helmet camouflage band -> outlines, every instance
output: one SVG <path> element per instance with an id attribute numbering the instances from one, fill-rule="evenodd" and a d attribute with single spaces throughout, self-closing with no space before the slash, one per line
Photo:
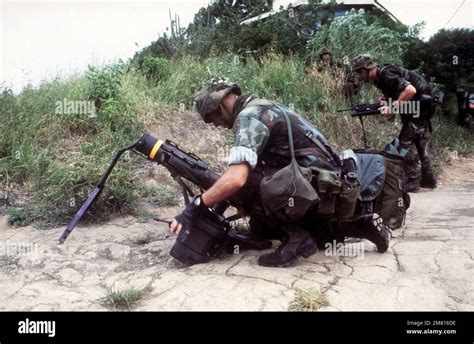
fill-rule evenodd
<path id="1" fill-rule="evenodd" d="M 360 55 L 353 59 L 352 64 L 352 69 L 355 71 L 363 68 L 367 69 L 371 69 L 377 67 L 377 63 L 373 61 L 372 56 L 368 54 L 363 54 L 365 55 Z"/>
<path id="2" fill-rule="evenodd" d="M 241 88 L 237 84 L 230 81 L 226 78 L 220 77 L 214 77 L 201 83 L 201 89 L 195 94 L 194 105 L 195 109 L 201 116 L 206 123 L 212 123 L 211 115 L 219 111 L 219 106 L 222 100 L 231 92 L 241 95 Z"/>

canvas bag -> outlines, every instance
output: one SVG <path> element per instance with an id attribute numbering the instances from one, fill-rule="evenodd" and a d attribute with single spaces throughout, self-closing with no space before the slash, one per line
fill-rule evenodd
<path id="1" fill-rule="evenodd" d="M 384 223 L 392 229 L 400 228 L 403 224 L 405 219 L 407 210 L 410 205 L 410 197 L 403 189 L 404 177 L 404 166 L 403 155 L 407 152 L 399 150 L 396 146 L 397 142 L 395 140 L 384 148 L 385 151 L 379 151 L 371 149 L 359 150 L 355 150 L 361 166 L 361 191 L 359 196 L 361 215 L 374 212 L 380 215 L 384 221 Z"/>
<path id="2" fill-rule="evenodd" d="M 291 159 L 290 164 L 274 173 L 265 176 L 261 181 L 259 187 L 260 196 L 267 215 L 274 214 L 280 219 L 286 221 L 296 221 L 302 218 L 311 207 L 320 200 L 316 191 L 310 182 L 312 177 L 311 169 L 301 167 L 296 160 L 294 152 L 293 139 L 290 121 L 286 113 L 280 111 L 286 121 Z"/>

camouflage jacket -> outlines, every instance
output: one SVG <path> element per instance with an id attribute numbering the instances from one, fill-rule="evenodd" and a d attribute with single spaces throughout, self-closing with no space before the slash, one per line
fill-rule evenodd
<path id="1" fill-rule="evenodd" d="M 421 76 L 414 72 L 401 67 L 399 67 L 389 64 L 385 64 L 379 71 L 377 78 L 374 82 L 375 86 L 381 90 L 385 96 L 396 100 L 404 89 L 410 84 L 414 86 L 417 92 L 414 99 L 418 99 L 423 94 L 430 94 L 431 92 L 428 82 Z"/>
<path id="2" fill-rule="evenodd" d="M 374 82 L 374 85 L 381 90 L 386 98 L 391 98 L 394 100 L 398 99 L 400 94 L 409 84 L 416 88 L 416 93 L 412 100 L 419 100 L 423 94 L 431 95 L 431 90 L 428 82 L 423 77 L 416 73 L 407 69 L 389 64 L 385 64 L 382 68 L 380 68 L 377 77 Z M 422 116 L 416 118 L 408 114 L 401 115 L 402 120 L 405 124 L 408 120 L 424 126 L 431 115 L 426 116 L 422 114 L 430 114 L 431 110 L 425 107 L 425 103 L 421 103 L 422 108 L 421 109 Z"/>
<path id="3" fill-rule="evenodd" d="M 286 122 L 282 112 L 285 111 L 291 121 L 295 155 L 296 159 L 301 166 L 310 168 L 316 175 L 319 169 L 338 170 L 340 165 L 339 155 L 319 131 L 314 128 L 306 121 L 294 112 L 279 104 L 253 96 L 240 96 L 237 101 L 234 111 L 235 120 L 233 130 L 235 137 L 234 145 L 231 149 L 228 160 L 229 165 L 238 163 L 247 162 L 252 169 L 268 167 L 279 168 L 287 166 L 291 160 Z"/>

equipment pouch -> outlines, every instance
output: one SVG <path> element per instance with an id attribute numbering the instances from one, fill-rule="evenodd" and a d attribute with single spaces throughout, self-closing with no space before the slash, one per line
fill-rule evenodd
<path id="1" fill-rule="evenodd" d="M 334 214 L 336 209 L 336 202 L 337 196 L 340 192 L 342 184 L 338 173 L 333 171 L 325 170 L 320 170 L 319 173 L 317 183 L 317 190 L 319 195 L 321 199 L 318 207 L 317 214 L 326 215 Z"/>
<path id="2" fill-rule="evenodd" d="M 342 159 L 342 176 L 341 180 L 342 182 L 340 194 L 338 195 L 336 213 L 337 211 L 337 217 L 343 219 L 352 217 L 355 211 L 360 189 L 360 183 L 358 177 L 358 165 L 356 156 L 352 150 L 342 152 L 344 156 Z"/>
<path id="3" fill-rule="evenodd" d="M 259 187 L 260 196 L 267 215 L 274 214 L 281 220 L 285 222 L 292 221 L 296 221 L 302 218 L 306 213 L 319 199 L 318 194 L 311 184 L 312 174 L 310 169 L 301 167 L 297 162 L 294 151 L 293 138 L 291 127 L 291 122 L 288 116 L 285 112 L 280 111 L 286 122 L 291 160 L 290 164 L 270 175 L 264 177 L 261 181 Z"/>
<path id="4" fill-rule="evenodd" d="M 274 214 L 284 221 L 295 221 L 301 219 L 309 209 L 319 200 L 319 196 L 313 187 L 310 182 L 312 177 L 311 171 L 298 165 L 295 159 L 290 164 L 271 175 L 265 176 L 261 181 L 259 186 L 261 199 L 267 215 Z"/>
<path id="5" fill-rule="evenodd" d="M 342 181 L 342 185 L 340 194 L 338 195 L 337 204 L 337 217 L 343 219 L 352 217 L 355 211 L 356 206 L 359 193 L 360 183 L 356 180 L 355 182 L 351 182 L 346 179 Z"/>

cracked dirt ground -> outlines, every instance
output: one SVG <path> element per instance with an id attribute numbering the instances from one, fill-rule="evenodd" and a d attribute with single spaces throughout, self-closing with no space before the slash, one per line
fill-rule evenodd
<path id="1" fill-rule="evenodd" d="M 306 290 L 319 290 L 327 296 L 330 305 L 321 310 L 474 310 L 474 180 L 474 159 L 463 158 L 447 168 L 438 189 L 413 195 L 405 227 L 395 231 L 388 252 L 380 255 L 368 241 L 352 242 L 347 245 L 364 245 L 365 252 L 355 257 L 332 256 L 319 252 L 308 259 L 299 259 L 295 265 L 285 269 L 259 267 L 256 263 L 259 252 L 250 251 L 224 257 L 210 263 L 182 268 L 167 254 L 175 239 L 168 232 L 167 226 L 150 221 L 142 222 L 134 218 L 118 218 L 104 225 L 77 228 L 63 246 L 56 245 L 56 241 L 64 228 L 43 231 L 28 227 L 14 229 L 9 227 L 5 217 L 0 218 L 0 243 L 19 244 L 34 243 L 36 251 L 0 260 L 0 310 L 106 310 L 96 301 L 106 293 L 106 287 L 114 286 L 118 289 L 132 287 L 141 288 L 151 283 L 152 291 L 144 297 L 137 310 L 287 310 L 298 288 Z M 147 233 L 152 236 L 152 241 L 143 245 L 134 244 L 133 240 Z"/>

